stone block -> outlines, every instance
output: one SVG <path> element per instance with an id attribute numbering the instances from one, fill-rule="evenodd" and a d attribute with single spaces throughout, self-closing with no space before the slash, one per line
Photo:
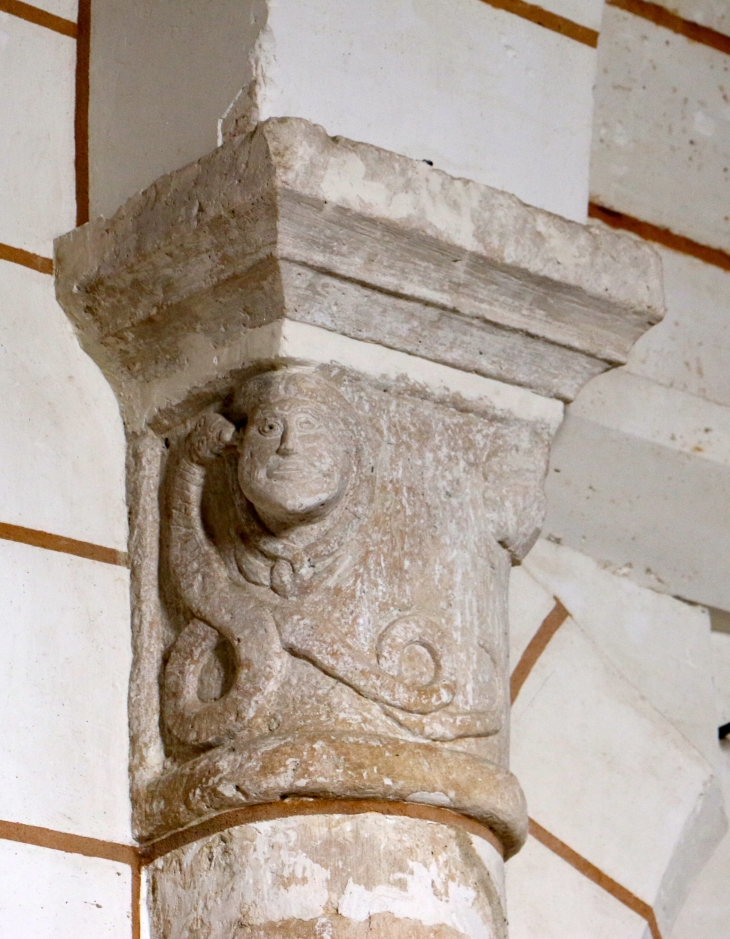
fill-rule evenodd
<path id="1" fill-rule="evenodd" d="M 531 576 L 546 590 L 558 597 L 586 632 L 624 677 L 714 766 L 717 761 L 717 735 L 714 719 L 713 652 L 708 614 L 704 609 L 639 586 L 626 576 L 617 576 L 586 555 L 541 539 L 530 552 L 523 565 Z"/>
<path id="2" fill-rule="evenodd" d="M 520 853 L 506 865 L 507 902 L 511 939 L 564 939 L 568 936 L 576 936 L 582 939 L 645 939 L 647 926 L 646 921 L 551 851 L 531 836 Z"/>
<path id="3" fill-rule="evenodd" d="M 600 42 L 591 167 L 591 198 L 598 203 L 694 239 L 700 243 L 727 251 L 730 247 L 730 217 L 726 212 L 730 190 L 727 153 L 730 149 L 730 127 L 726 114 L 725 87 L 730 71 L 728 56 L 617 8 L 606 5 Z"/>
<path id="4" fill-rule="evenodd" d="M 216 124 L 243 85 L 248 99 L 246 122 L 287 115 L 321 123 L 331 134 L 342 134 L 422 160 L 429 160 L 444 171 L 508 190 L 527 202 L 579 221 L 585 218 L 595 50 L 476 0 L 453 0 L 447 9 L 437 0 L 379 0 L 364 5 L 353 0 L 302 4 L 294 0 L 219 1 L 212 19 L 204 6 L 173 0 L 163 4 L 129 0 L 123 5 L 100 3 L 94 13 L 91 94 L 91 213 L 110 216 L 125 200 L 161 175 L 199 158 L 215 145 Z M 597 29 L 601 5 L 596 0 L 550 0 L 548 8 Z M 250 83 L 260 93 L 249 95 Z"/>
<path id="5" fill-rule="evenodd" d="M 543 531 L 547 537 L 587 554 L 632 579 L 640 585 L 722 609 L 730 609 L 730 599 L 725 560 L 730 554 L 730 478 L 726 465 L 704 459 L 703 454 L 682 452 L 606 427 L 594 421 L 568 414 L 554 441 L 550 468 L 546 481 L 548 510 Z M 658 421 L 667 416 L 658 409 L 653 415 Z"/>
<path id="6" fill-rule="evenodd" d="M 3 738 L 0 765 L 0 819 L 118 842 L 131 841 L 128 766 L 127 694 L 131 656 L 129 628 L 129 576 L 123 568 L 0 540 L 0 614 L 2 618 L 5 652 L 1 664 Z"/>
<path id="7" fill-rule="evenodd" d="M 3 467 L 3 484 L 0 490 L 0 520 L 125 551 L 127 539 L 125 488 L 125 443 L 122 423 L 115 397 L 96 365 L 80 349 L 68 321 L 55 301 L 52 278 L 15 264 L 0 261 L 0 304 L 4 312 L 0 325 L 0 389 L 7 404 L 0 417 L 0 457 Z"/>
<path id="8" fill-rule="evenodd" d="M 123 3 L 95 3 L 90 66 L 90 216 L 111 216 L 124 201 L 162 175 L 191 162 L 216 146 L 216 122 L 238 90 L 248 69 L 248 55 L 266 19 L 266 3 L 255 0 L 216 0 L 214 17 L 208 4 L 179 0 L 127 0 Z"/>
<path id="9" fill-rule="evenodd" d="M 663 268 L 667 310 L 664 320 L 639 339 L 629 354 L 626 370 L 659 383 L 725 406 L 730 406 L 730 273 L 691 257 L 658 246 Z"/>
<path id="10" fill-rule="evenodd" d="M 26 934 L 36 939 L 122 939 L 131 933 L 131 872 L 128 866 L 109 861 L 76 855 L 9 841 L 0 841 L 0 905 L 3 933 L 8 937 Z"/>
<path id="11" fill-rule="evenodd" d="M 587 188 L 586 152 L 589 145 L 596 50 L 477 0 L 455 0 L 446 8 L 436 0 L 422 0 L 417 6 L 403 0 L 375 0 L 366 6 L 353 0 L 332 4 L 323 0 L 304 5 L 291 0 L 270 3 L 265 28 L 257 42 L 256 104 L 259 120 L 286 115 L 297 115 L 335 132 L 417 159 L 427 160 L 452 175 L 471 179 L 516 194 L 521 200 L 578 221 L 585 219 Z M 595 22 L 597 3 L 573 3 Z"/>
<path id="12" fill-rule="evenodd" d="M 658 383 L 650 379 L 634 375 L 625 369 L 616 369 L 593 380 L 583 390 L 570 408 L 570 416 L 591 421 L 647 443 L 653 443 L 700 460 L 716 463 L 725 468 L 730 468 L 730 408 Z"/>
<path id="13" fill-rule="evenodd" d="M 512 765 L 523 782 L 532 818 L 600 870 L 653 908 L 661 930 L 668 932 L 694 876 L 712 853 L 725 824 L 721 794 L 710 764 L 621 675 L 571 617 L 563 623 L 532 670 L 512 709 Z"/>
<path id="14" fill-rule="evenodd" d="M 632 342 L 664 314 L 657 257 L 649 246 L 627 236 L 574 224 L 523 205 L 513 197 L 466 180 L 458 180 L 418 162 L 362 144 L 329 138 L 322 129 L 298 119 L 265 122 L 251 135 L 233 139 L 197 163 L 164 178 L 125 205 L 111 221 L 98 220 L 57 241 L 58 297 L 77 327 L 83 346 L 99 363 L 118 394 L 127 422 L 137 427 L 163 406 L 177 404 L 202 361 L 213 374 L 231 371 L 223 352 L 250 330 L 286 317 L 562 399 L 570 399 L 588 378 L 625 359 Z M 162 384 L 176 374 L 178 400 Z M 149 403 L 139 401 L 142 387 Z"/>
<path id="15" fill-rule="evenodd" d="M 3 130 L 0 140 L 0 164 L 3 168 L 0 184 L 0 202 L 4 206 L 0 222 L 0 242 L 47 257 L 51 256 L 53 239 L 74 225 L 76 213 L 75 199 L 73 118 L 76 45 L 74 39 L 0 11 L 0 28 L 3 38 L 3 53 L 0 62 L 0 86 L 5 90 L 0 101 L 0 120 Z"/>

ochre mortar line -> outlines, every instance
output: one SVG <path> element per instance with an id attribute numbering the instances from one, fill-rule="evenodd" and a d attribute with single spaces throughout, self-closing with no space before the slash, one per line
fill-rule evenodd
<path id="1" fill-rule="evenodd" d="M 238 826 L 248 824 L 306 815 L 354 815 L 372 813 L 419 819 L 462 829 L 487 841 L 504 857 L 504 850 L 500 841 L 490 829 L 475 820 L 447 809 L 415 803 L 391 802 L 384 800 L 353 799 L 349 800 L 288 798 L 279 802 L 245 807 L 229 811 L 143 846 L 139 849 L 142 862 L 149 863 L 179 848 Z"/>
<path id="2" fill-rule="evenodd" d="M 528 3 L 523 0 L 481 0 L 492 7 L 515 15 L 566 37 L 593 48 L 597 47 L 599 36 L 598 32 L 559 15 L 546 10 L 534 4 Z"/>
<path id="3" fill-rule="evenodd" d="M 53 275 L 53 260 L 6 244 L 0 243 L 0 260 L 6 261 L 21 265 L 45 274 Z"/>
<path id="4" fill-rule="evenodd" d="M 529 820 L 529 832 L 538 841 L 594 883 L 645 920 L 649 926 L 653 939 L 662 939 L 654 912 L 651 906 L 637 897 L 627 889 L 615 881 L 590 862 L 576 852 L 533 820 Z"/>
<path id="5" fill-rule="evenodd" d="M 135 862 L 132 866 L 131 877 L 131 939 L 141 939 L 141 866 L 138 854 L 135 854 Z"/>
<path id="6" fill-rule="evenodd" d="M 0 840 L 9 841 L 128 865 L 131 869 L 131 939 L 141 939 L 141 868 L 168 853 L 209 836 L 240 825 L 304 815 L 352 815 L 373 812 L 394 816 L 417 818 L 463 829 L 488 841 L 501 853 L 501 845 L 492 832 L 480 823 L 446 809 L 416 804 L 387 802 L 371 800 L 287 799 L 282 802 L 248 807 L 231 811 L 140 848 L 136 847 L 14 822 L 0 821 Z M 534 838 L 598 886 L 645 920 L 649 926 L 653 939 L 662 939 L 652 908 L 530 818 L 529 831 Z"/>
<path id="7" fill-rule="evenodd" d="M 0 839 L 93 858 L 97 858 L 129 865 L 134 868 L 139 866 L 138 849 L 134 846 L 105 841 L 89 837 L 61 832 L 46 828 L 5 821 L 0 821 Z"/>
<path id="8" fill-rule="evenodd" d="M 649 926 L 653 939 L 662 939 L 653 909 L 646 903 L 638 898 L 530 818 L 529 825 L 530 834 L 542 844 L 616 899 L 643 918 Z M 552 638 L 570 614 L 556 597 L 555 605 L 545 618 L 525 650 L 511 677 L 510 687 L 512 704 L 532 670 Z"/>
<path id="9" fill-rule="evenodd" d="M 129 566 L 129 559 L 127 553 L 103 546 L 16 525 L 0 522 L 0 539 L 29 545 L 45 549 L 68 554 L 99 562 L 127 567 Z"/>
<path id="10" fill-rule="evenodd" d="M 694 41 L 715 49 L 725 54 L 730 54 L 730 37 L 705 26 L 687 20 L 657 4 L 646 0 L 606 0 L 607 5 L 616 7 Z"/>
<path id="11" fill-rule="evenodd" d="M 589 217 L 597 219 L 614 228 L 631 232 L 646 240 L 653 241 L 679 253 L 688 255 L 724 270 L 730 270 L 730 254 L 722 250 L 701 244 L 685 236 L 679 235 L 669 230 L 618 211 L 612 210 L 591 201 L 588 208 Z"/>
<path id="12" fill-rule="evenodd" d="M 75 179 L 77 214 L 76 222 L 77 226 L 84 224 L 89 221 L 89 120 L 90 74 L 91 8 L 91 0 L 78 0 L 78 34 L 75 82 L 75 104 L 74 127 L 75 149 Z"/>
<path id="13" fill-rule="evenodd" d="M 513 704 L 534 666 L 557 631 L 569 614 L 560 601 L 556 599 L 554 607 L 545 618 L 527 646 L 511 675 L 510 686 L 511 703 Z"/>
<path id="14" fill-rule="evenodd" d="M 77 38 L 77 24 L 72 21 L 48 12 L 19 0 L 0 0 L 0 11 L 4 12 L 34 24 L 73 38 Z"/>

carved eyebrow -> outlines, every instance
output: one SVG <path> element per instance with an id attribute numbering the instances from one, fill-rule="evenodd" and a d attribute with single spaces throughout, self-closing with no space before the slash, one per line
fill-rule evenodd
<path id="1" fill-rule="evenodd" d="M 325 409 L 315 404 L 303 404 L 293 407 L 289 413 L 290 417 L 295 418 L 304 415 L 320 421 L 325 415 Z"/>

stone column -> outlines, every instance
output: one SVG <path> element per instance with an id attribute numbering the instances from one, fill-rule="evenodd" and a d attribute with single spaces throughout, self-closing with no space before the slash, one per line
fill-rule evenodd
<path id="1" fill-rule="evenodd" d="M 578 225 L 525 206 L 513 197 L 394 154 L 338 138 L 299 119 L 270 120 L 130 199 L 111 220 L 99 219 L 56 242 L 57 291 L 86 351 L 98 362 L 117 393 L 128 433 L 134 660 L 130 694 L 131 768 L 135 828 L 147 859 L 149 915 L 154 939 L 273 937 L 505 937 L 502 865 L 526 837 L 527 814 L 519 785 L 508 769 L 507 589 L 509 572 L 535 542 L 543 514 L 542 486 L 550 444 L 564 405 L 589 378 L 624 360 L 631 345 L 662 313 L 658 260 L 645 244 L 612 232 Z"/>

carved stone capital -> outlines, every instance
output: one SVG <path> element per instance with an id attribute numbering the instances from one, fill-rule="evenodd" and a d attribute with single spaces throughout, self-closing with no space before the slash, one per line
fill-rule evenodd
<path id="1" fill-rule="evenodd" d="M 299 797 L 439 806 L 486 825 L 508 857 L 526 837 L 527 814 L 519 785 L 508 769 L 507 589 L 509 570 L 534 544 L 543 516 L 542 480 L 562 407 L 591 376 L 623 361 L 633 341 L 661 316 L 658 258 L 645 245 L 627 236 L 571 223 L 523 205 L 515 198 L 382 150 L 336 138 L 299 119 L 269 121 L 132 198 L 112 219 L 92 222 L 56 242 L 57 296 L 117 393 L 128 431 L 135 659 L 130 701 L 134 819 L 141 840 L 149 843 L 236 809 Z M 252 835 L 238 833 L 234 854 L 249 857 Z M 490 900 L 491 935 L 502 935 L 503 923 Z M 318 850 L 304 826 L 296 830 L 313 858 Z M 197 871 L 199 850 L 184 855 Z M 458 877 L 477 877 L 468 862 Z M 184 892 L 184 876 L 168 889 Z"/>

